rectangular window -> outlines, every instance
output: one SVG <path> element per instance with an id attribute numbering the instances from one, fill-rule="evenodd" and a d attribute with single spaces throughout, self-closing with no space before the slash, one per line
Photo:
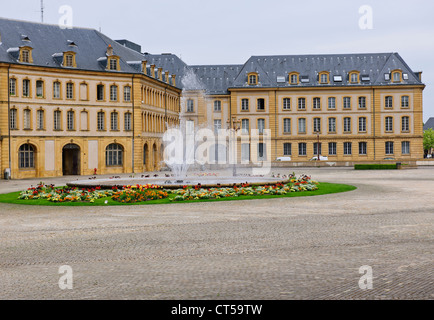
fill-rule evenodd
<path id="1" fill-rule="evenodd" d="M 409 155 L 410 153 L 410 142 L 408 141 L 403 141 L 402 144 L 402 154 L 405 155 Z"/>
<path id="2" fill-rule="evenodd" d="M 247 99 L 242 99 L 242 109 L 240 110 L 244 111 L 248 111 L 249 109 L 249 100 Z"/>
<path id="3" fill-rule="evenodd" d="M 68 111 L 67 114 L 67 130 L 71 131 L 75 129 L 75 124 L 74 117 L 75 115 L 74 111 Z"/>
<path id="4" fill-rule="evenodd" d="M 291 156 L 292 154 L 292 144 L 290 143 L 284 143 L 283 150 L 284 148 L 284 156 Z"/>
<path id="5" fill-rule="evenodd" d="M 290 110 L 291 108 L 291 99 L 289 98 L 284 98 L 283 101 L 283 110 Z"/>
<path id="6" fill-rule="evenodd" d="M 110 86 L 110 100 L 113 101 L 117 101 L 118 99 L 118 87 L 114 85 Z"/>
<path id="7" fill-rule="evenodd" d="M 388 132 L 393 132 L 393 118 L 391 117 L 386 117 L 385 120 L 385 131 Z"/>
<path id="8" fill-rule="evenodd" d="M 299 133 L 303 133 L 302 134 L 306 133 L 306 120 L 305 118 L 301 118 L 299 119 L 298 120 L 298 129 Z"/>
<path id="9" fill-rule="evenodd" d="M 367 155 L 367 143 L 365 142 L 360 142 L 359 145 L 359 155 Z"/>
<path id="10" fill-rule="evenodd" d="M 220 100 L 216 100 L 215 102 L 214 100 L 214 112 L 221 112 L 221 102 Z"/>
<path id="11" fill-rule="evenodd" d="M 385 97 L 385 108 L 393 108 L 393 98 L 392 96 L 389 96 Z"/>
<path id="12" fill-rule="evenodd" d="M 287 118 L 285 119 L 284 120 L 284 133 L 289 134 L 291 133 L 291 119 Z"/>
<path id="13" fill-rule="evenodd" d="M 409 108 L 409 96 L 402 96 L 401 99 L 401 108 Z"/>
<path id="14" fill-rule="evenodd" d="M 53 83 L 53 98 L 56 99 L 60 99 L 61 91 L 60 85 L 61 86 L 60 82 L 57 82 L 57 81 Z"/>
<path id="15" fill-rule="evenodd" d="M 266 161 L 267 157 L 266 150 L 266 144 L 264 143 L 258 143 L 258 161 Z"/>
<path id="16" fill-rule="evenodd" d="M 337 155 L 337 143 L 333 142 L 332 142 L 330 143 L 329 144 L 329 156 L 333 156 Z"/>
<path id="17" fill-rule="evenodd" d="M 393 155 L 394 153 L 394 142 L 389 141 L 385 143 L 385 151 L 386 155 Z"/>
<path id="18" fill-rule="evenodd" d="M 124 130 L 127 131 L 131 131 L 131 113 L 128 112 L 124 114 Z"/>
<path id="19" fill-rule="evenodd" d="M 313 101 L 313 109 L 316 110 L 320 110 L 321 108 L 321 99 L 319 98 L 314 98 Z"/>
<path id="20" fill-rule="evenodd" d="M 249 134 L 249 119 L 242 119 L 242 134 Z"/>
<path id="21" fill-rule="evenodd" d="M 366 132 L 367 127 L 366 124 L 366 117 L 360 117 L 359 120 L 359 132 Z"/>
<path id="22" fill-rule="evenodd" d="M 125 87 L 124 88 L 124 101 L 128 101 L 127 102 L 131 101 L 131 87 L 127 86 Z"/>
<path id="23" fill-rule="evenodd" d="M 105 130 L 105 113 L 103 112 L 98 112 L 97 117 L 97 130 L 101 131 Z"/>
<path id="24" fill-rule="evenodd" d="M 26 131 L 27 130 L 31 129 L 31 111 L 29 109 L 25 109 L 23 113 L 23 127 Z"/>
<path id="25" fill-rule="evenodd" d="M 97 100 L 99 101 L 103 101 L 104 99 L 104 85 L 97 85 Z"/>
<path id="26" fill-rule="evenodd" d="M 246 143 L 242 143 L 244 144 L 241 144 L 241 161 L 244 162 L 249 162 L 250 160 L 250 144 Z"/>
<path id="27" fill-rule="evenodd" d="M 43 96 L 43 81 L 39 80 L 37 81 L 36 82 L 36 95 L 38 98 L 42 98 Z"/>
<path id="28" fill-rule="evenodd" d="M 294 74 L 293 73 L 290 77 L 290 83 L 293 84 L 298 84 L 298 75 Z"/>
<path id="29" fill-rule="evenodd" d="M 306 108 L 306 99 L 304 98 L 299 98 L 298 101 L 298 109 L 301 110 L 305 110 Z"/>
<path id="30" fill-rule="evenodd" d="M 322 153 L 322 144 L 320 143 L 314 143 L 314 155 L 321 155 Z"/>
<path id="31" fill-rule="evenodd" d="M 345 117 L 344 120 L 344 132 L 346 133 L 350 133 L 351 131 L 351 118 L 347 117 Z"/>
<path id="32" fill-rule="evenodd" d="M 110 59 L 109 69 L 112 70 L 118 70 L 118 64 L 117 59 Z"/>
<path id="33" fill-rule="evenodd" d="M 44 128 L 44 110 L 37 110 L 37 129 L 39 130 L 43 130 Z"/>
<path id="34" fill-rule="evenodd" d="M 110 120 L 111 126 L 111 130 L 113 131 L 117 131 L 118 129 L 118 113 L 116 112 L 112 112 L 111 115 Z"/>
<path id="35" fill-rule="evenodd" d="M 343 104 L 343 108 L 346 109 L 351 109 L 351 97 L 344 97 Z"/>
<path id="36" fill-rule="evenodd" d="M 350 142 L 345 142 L 344 145 L 344 155 L 352 155 L 352 143 Z"/>
<path id="37" fill-rule="evenodd" d="M 331 97 L 329 98 L 328 99 L 328 108 L 331 109 L 336 109 L 336 99 L 335 97 Z"/>
<path id="38" fill-rule="evenodd" d="M 23 81 L 23 97 L 30 97 L 30 80 L 26 79 L 24 80 Z"/>
<path id="39" fill-rule="evenodd" d="M 306 156 L 307 154 L 307 147 L 306 143 L 299 143 L 298 148 L 299 146 L 299 156 Z"/>
<path id="40" fill-rule="evenodd" d="M 72 83 L 67 83 L 66 86 L 66 98 L 69 99 L 74 99 L 74 84 Z"/>
<path id="41" fill-rule="evenodd" d="M 11 109 L 10 112 L 10 129 L 15 130 L 17 129 L 17 109 Z"/>
<path id="42" fill-rule="evenodd" d="M 329 118 L 329 133 L 335 133 L 336 131 L 336 118 Z"/>
<path id="43" fill-rule="evenodd" d="M 53 116 L 53 126 L 54 130 L 61 130 L 61 111 L 59 110 L 55 110 Z"/>
<path id="44" fill-rule="evenodd" d="M 258 119 L 257 125 L 258 125 L 259 134 L 263 134 L 265 129 L 265 119 Z"/>
<path id="45" fill-rule="evenodd" d="M 187 112 L 194 112 L 194 101 L 190 99 L 188 100 L 187 101 Z"/>
<path id="46" fill-rule="evenodd" d="M 359 97 L 359 109 L 366 109 L 366 97 Z"/>
<path id="47" fill-rule="evenodd" d="M 214 120 L 214 131 L 217 136 L 218 134 L 220 129 L 221 131 L 222 127 L 222 120 L 218 119 L 219 120 Z"/>
<path id="48" fill-rule="evenodd" d="M 313 125 L 314 123 L 313 130 L 314 128 L 314 133 L 322 132 L 321 131 L 321 118 L 314 118 L 313 121 L 314 121 Z"/>
<path id="49" fill-rule="evenodd" d="M 402 131 L 405 132 L 409 132 L 410 130 L 410 121 L 408 116 L 404 116 L 403 118 L 402 116 Z"/>
<path id="50" fill-rule="evenodd" d="M 10 96 L 16 96 L 16 79 L 13 79 L 13 78 L 9 80 L 9 92 Z"/>
<path id="51" fill-rule="evenodd" d="M 65 55 L 65 62 L 64 66 L 67 67 L 73 67 L 73 55 L 69 54 L 67 55 Z"/>
<path id="52" fill-rule="evenodd" d="M 22 50 L 21 53 L 21 62 L 30 63 L 30 54 L 29 50 Z"/>
<path id="53" fill-rule="evenodd" d="M 261 99 L 263 98 L 257 100 L 257 109 L 260 110 L 265 110 L 265 99 Z"/>

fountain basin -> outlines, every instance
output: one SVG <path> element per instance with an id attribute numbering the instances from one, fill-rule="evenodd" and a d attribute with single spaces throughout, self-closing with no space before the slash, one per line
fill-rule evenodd
<path id="1" fill-rule="evenodd" d="M 174 178 L 123 178 L 105 179 L 83 180 L 79 180 L 67 183 L 67 186 L 81 188 L 91 188 L 100 187 L 104 189 L 110 189 L 114 187 L 118 187 L 140 185 L 155 185 L 160 186 L 166 189 L 179 189 L 185 187 L 185 186 L 192 187 L 200 185 L 203 188 L 218 188 L 240 186 L 247 184 L 252 186 L 267 185 L 274 185 L 282 183 L 289 183 L 289 179 L 281 178 L 257 177 L 250 177 L 196 177 Z"/>

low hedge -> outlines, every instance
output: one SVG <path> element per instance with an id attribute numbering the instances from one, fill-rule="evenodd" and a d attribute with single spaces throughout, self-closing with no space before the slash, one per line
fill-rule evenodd
<path id="1" fill-rule="evenodd" d="M 398 169 L 397 164 L 359 164 L 355 165 L 355 170 L 394 170 Z"/>

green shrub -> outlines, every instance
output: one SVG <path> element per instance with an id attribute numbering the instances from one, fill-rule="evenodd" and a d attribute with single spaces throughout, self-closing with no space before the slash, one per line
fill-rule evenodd
<path id="1" fill-rule="evenodd" d="M 397 168 L 397 164 L 359 164 L 355 165 L 355 170 L 396 170 Z"/>

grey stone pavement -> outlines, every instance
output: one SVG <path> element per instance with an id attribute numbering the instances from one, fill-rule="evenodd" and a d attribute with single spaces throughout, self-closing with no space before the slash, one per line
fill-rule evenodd
<path id="1" fill-rule="evenodd" d="M 0 204 L 0 299 L 31 300 L 59 299 L 102 300 L 184 300 L 209 299 L 257 300 L 388 299 L 421 299 L 430 300 L 434 298 L 433 262 L 434 258 L 434 168 L 421 168 L 396 171 L 358 171 L 342 168 L 318 168 L 276 169 L 275 172 L 311 175 L 313 179 L 324 182 L 348 183 L 359 187 L 356 191 L 339 194 L 314 197 L 210 203 L 123 207 L 40 207 Z M 69 265 L 73 272 L 73 290 L 61 290 L 59 286 L 59 267 Z M 0 181 L 0 193 L 24 189 L 42 179 L 17 181 Z M 360 290 L 359 281 L 362 276 L 359 272 L 361 266 L 371 266 L 373 271 L 373 290 Z M 45 183 L 63 184 L 72 178 L 44 179 Z"/>

